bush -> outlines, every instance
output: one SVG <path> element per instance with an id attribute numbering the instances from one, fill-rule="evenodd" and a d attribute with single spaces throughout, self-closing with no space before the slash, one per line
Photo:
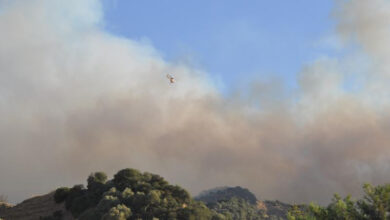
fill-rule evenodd
<path id="1" fill-rule="evenodd" d="M 87 186 L 88 189 L 95 188 L 93 187 L 104 185 L 106 183 L 107 179 L 107 175 L 103 172 L 94 172 L 96 173 L 91 173 L 87 180 L 88 185 Z"/>
<path id="2" fill-rule="evenodd" d="M 100 201 L 97 206 L 97 208 L 99 211 L 106 212 L 112 208 L 113 207 L 119 204 L 120 202 L 118 198 L 114 196 L 109 195 L 105 195 Z"/>
<path id="3" fill-rule="evenodd" d="M 127 187 L 133 190 L 135 190 L 137 183 L 137 182 L 142 181 L 142 175 L 138 170 L 134 169 L 127 168 L 127 169 L 120 170 L 117 174 L 114 175 L 114 177 L 113 181 L 116 187 L 121 191 L 125 189 Z"/>
<path id="4" fill-rule="evenodd" d="M 248 201 L 244 199 L 235 197 L 225 201 L 220 201 L 216 203 L 212 203 L 208 204 L 209 208 L 213 210 L 218 213 L 222 214 L 229 219 L 241 219 L 254 220 L 258 220 L 262 219 L 262 216 L 257 212 L 257 208 Z"/>
<path id="5" fill-rule="evenodd" d="M 70 189 L 67 187 L 61 187 L 56 190 L 54 195 L 54 199 L 56 203 L 61 203 L 65 201 L 70 192 Z"/>
<path id="6" fill-rule="evenodd" d="M 363 188 L 365 194 L 363 198 L 357 201 L 352 200 L 350 196 L 343 198 L 336 194 L 334 196 L 331 203 L 325 208 L 315 204 L 310 204 L 306 210 L 300 210 L 295 207 L 290 211 L 288 216 L 290 220 L 307 220 L 316 219 L 320 220 L 331 219 L 338 219 L 347 220 L 351 219 L 374 220 L 390 219 L 390 184 L 380 185 L 375 187 L 369 184 L 365 184 Z"/>
<path id="7" fill-rule="evenodd" d="M 124 205 L 117 205 L 109 210 L 109 212 L 102 217 L 102 220 L 125 220 L 131 216 L 132 215 L 131 211 L 132 210 Z"/>

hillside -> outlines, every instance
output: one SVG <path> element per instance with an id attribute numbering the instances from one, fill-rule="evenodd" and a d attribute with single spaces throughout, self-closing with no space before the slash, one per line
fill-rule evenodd
<path id="1" fill-rule="evenodd" d="M 221 187 L 205 191 L 194 200 L 187 191 L 178 186 L 171 185 L 159 175 L 148 173 L 142 173 L 134 169 L 122 169 L 111 180 L 107 180 L 107 176 L 101 172 L 93 173 L 88 177 L 86 189 L 83 185 L 76 185 L 71 188 L 62 187 L 48 194 L 34 197 L 14 206 L 0 201 L 0 220 L 11 220 L 146 220 L 262 220 L 299 219 L 304 220 L 327 219 L 390 219 L 390 184 L 374 186 L 369 184 L 363 186 L 364 194 L 363 198 L 356 200 L 347 195 L 344 199 L 336 193 L 328 206 L 320 206 L 314 203 L 297 205 L 291 205 L 279 201 L 259 200 L 253 203 L 254 195 L 247 189 L 240 187 Z M 203 199 L 206 204 L 201 201 Z"/>
<path id="2" fill-rule="evenodd" d="M 278 201 L 273 201 L 267 200 L 263 201 L 257 200 L 256 196 L 247 189 L 237 186 L 235 187 L 218 187 L 201 192 L 198 196 L 195 197 L 196 200 L 204 202 L 209 208 L 218 212 L 227 214 L 232 216 L 232 219 L 287 219 L 287 214 L 292 205 Z M 240 213 L 245 209 L 246 216 L 243 218 Z M 248 217 L 248 212 L 252 216 Z"/>
<path id="3" fill-rule="evenodd" d="M 148 220 L 157 219 L 171 219 L 169 220 L 182 219 L 225 220 L 224 216 L 209 209 L 203 203 L 193 200 L 188 192 L 179 186 L 169 184 L 165 179 L 158 175 L 127 168 L 116 173 L 113 178 L 109 180 L 103 172 L 92 173 L 87 179 L 87 186 L 80 185 L 76 185 L 71 188 L 66 187 L 62 187 L 56 190 L 54 194 L 54 199 L 57 203 L 64 204 L 64 207 L 71 213 L 74 218 L 82 220 L 94 220 L 98 219 L 107 220 L 135 220 L 144 219 Z M 62 219 L 53 217 L 52 219 Z"/>
<path id="4" fill-rule="evenodd" d="M 256 204 L 257 200 L 256 196 L 247 189 L 238 186 L 234 187 L 220 187 L 209 190 L 203 192 L 198 196 L 194 198 L 207 204 L 225 200 L 229 200 L 234 197 L 243 199 L 247 201 L 252 205 Z"/>
<path id="5" fill-rule="evenodd" d="M 87 186 L 77 185 L 70 188 L 62 187 L 48 194 L 34 197 L 14 206 L 4 203 L 0 205 L 0 218 L 7 220 L 71 220 L 75 219 L 86 220 L 93 220 L 100 219 L 105 220 L 114 219 L 118 220 L 161 219 L 182 220 L 189 219 L 216 220 L 250 220 L 273 219 L 286 219 L 286 214 L 291 206 L 283 203 L 270 201 L 258 201 L 255 195 L 247 189 L 238 186 L 234 187 L 220 187 L 205 191 L 193 200 L 187 191 L 178 186 L 171 185 L 159 175 L 148 173 L 142 173 L 134 169 L 123 169 L 114 175 L 114 179 L 108 180 L 106 174 L 100 172 L 92 173 L 87 179 Z"/>
<path id="6" fill-rule="evenodd" d="M 118 220 L 161 219 L 180 220 L 190 219 L 213 220 L 250 220 L 273 219 L 285 219 L 287 210 L 290 206 L 279 202 L 263 201 L 258 201 L 253 193 L 243 187 L 222 187 L 205 191 L 194 200 L 187 191 L 178 186 L 171 185 L 159 175 L 148 173 L 142 173 L 134 169 L 123 169 L 116 173 L 113 179 L 108 180 L 106 174 L 100 172 L 92 173 L 87 179 L 87 186 L 77 185 L 70 188 L 62 187 L 48 194 L 34 197 L 14 206 L 4 203 L 0 205 L 0 218 L 7 220 L 71 220 L 75 219 L 86 220 L 94 220 L 98 219 L 107 220 L 113 219 Z"/>
<path id="7" fill-rule="evenodd" d="M 59 211 L 63 214 L 63 220 L 72 220 L 74 219 L 69 212 L 67 212 L 63 204 L 59 204 L 55 203 L 53 196 L 54 196 L 54 192 L 45 195 L 36 196 L 26 200 L 21 203 L 14 206 L 6 203 L 0 204 L 0 218 L 3 218 L 5 220 L 37 220 L 43 217 L 50 216 L 54 214 L 54 212 Z"/>

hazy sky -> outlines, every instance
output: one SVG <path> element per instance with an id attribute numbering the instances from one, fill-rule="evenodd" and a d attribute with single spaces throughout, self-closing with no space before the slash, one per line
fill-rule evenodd
<path id="1" fill-rule="evenodd" d="M 206 189 L 222 185 L 247 187 L 261 199 L 276 199 L 289 202 L 328 202 L 334 193 L 359 195 L 363 183 L 383 184 L 390 181 L 390 88 L 390 2 L 386 0 L 304 1 L 247 1 L 246 5 L 225 1 L 195 1 L 191 4 L 186 1 L 154 1 L 44 0 L 0 0 L 0 193 L 8 196 L 11 202 L 19 202 L 33 195 L 45 193 L 58 187 L 84 183 L 90 172 L 103 171 L 111 176 L 120 169 L 129 167 L 160 174 L 173 183 L 181 185 L 194 194 Z M 176 76 L 177 83 L 171 85 L 166 77 L 167 72 Z"/>
<path id="2" fill-rule="evenodd" d="M 187 62 L 207 71 L 215 80 L 219 80 L 221 90 L 226 91 L 243 77 L 255 76 L 260 77 L 278 76 L 284 79 L 289 86 L 296 87 L 296 76 L 301 69 L 302 65 L 312 61 L 320 56 L 333 55 L 340 53 L 341 48 L 337 48 L 337 40 L 334 36 L 335 21 L 331 14 L 333 4 L 331 0 L 314 1 L 310 0 L 288 1 L 277 0 L 273 1 L 255 0 L 246 1 L 222 0 L 209 1 L 205 0 L 193 1 L 167 0 L 169 1 L 106 0 L 104 5 L 106 29 L 112 33 L 131 38 L 148 41 L 160 52 L 165 59 L 175 62 Z"/>

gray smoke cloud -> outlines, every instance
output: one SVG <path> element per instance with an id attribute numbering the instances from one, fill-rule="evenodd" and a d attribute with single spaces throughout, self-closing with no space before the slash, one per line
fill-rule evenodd
<path id="1" fill-rule="evenodd" d="M 277 199 L 290 202 L 329 201 L 333 192 L 359 194 L 362 182 L 380 184 L 390 181 L 390 124 L 388 95 L 390 38 L 390 3 L 385 0 L 352 0 L 336 3 L 334 17 L 338 23 L 338 30 L 344 46 L 352 45 L 354 51 L 341 58 L 322 58 L 304 67 L 299 75 L 299 89 L 288 94 L 279 79 L 245 85 L 250 89 L 227 98 L 222 96 L 205 73 L 190 66 L 165 61 L 150 44 L 115 36 L 105 31 L 101 2 L 97 0 L 69 1 L 49 0 L 12 1 L 0 0 L 0 194 L 6 194 L 14 203 L 35 194 L 44 193 L 63 185 L 71 186 L 84 181 L 90 172 L 102 170 L 111 175 L 120 169 L 130 167 L 157 173 L 195 193 L 208 188 L 223 185 L 241 185 L 255 192 L 260 199 Z M 358 89 L 350 91 L 344 87 L 350 78 L 359 83 Z M 179 82 L 170 86 L 164 75 L 173 72 Z"/>

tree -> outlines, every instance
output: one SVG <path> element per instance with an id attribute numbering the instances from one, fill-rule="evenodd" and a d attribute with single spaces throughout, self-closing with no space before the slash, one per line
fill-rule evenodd
<path id="1" fill-rule="evenodd" d="M 355 201 L 351 200 L 351 196 L 348 196 L 343 199 L 337 194 L 335 194 L 333 199 L 330 205 L 328 205 L 326 212 L 328 220 L 330 217 L 331 219 L 340 220 L 348 220 L 361 219 L 362 216 L 360 214 L 357 208 Z M 316 216 L 320 217 L 323 215 L 324 211 L 319 212 L 314 212 L 317 209 L 313 209 L 313 205 L 312 204 L 311 208 L 313 212 L 318 213 Z M 321 210 L 318 207 L 317 210 Z M 321 218 L 319 219 L 323 219 L 325 218 Z"/>
<path id="2" fill-rule="evenodd" d="M 115 173 L 114 177 L 113 181 L 116 187 L 121 191 L 128 187 L 129 188 L 133 190 L 135 190 L 137 183 L 137 182 L 142 180 L 142 175 L 139 171 L 135 169 L 128 168 L 126 169 L 120 170 L 116 175 Z"/>
<path id="3" fill-rule="evenodd" d="M 56 203 L 60 203 L 64 201 L 65 201 L 65 200 L 69 194 L 70 192 L 70 188 L 66 187 L 61 187 L 56 190 L 54 195 L 54 199 Z"/>
<path id="4" fill-rule="evenodd" d="M 287 215 L 287 219 L 290 220 L 315 220 L 316 218 L 307 213 L 307 212 L 297 205 L 294 205 L 289 211 Z"/>
<path id="5" fill-rule="evenodd" d="M 200 219 L 205 220 L 212 220 L 215 215 L 208 207 L 201 202 L 193 202 L 193 203 L 186 207 L 182 209 L 179 209 L 177 215 L 177 219 L 196 220 Z"/>
<path id="6" fill-rule="evenodd" d="M 107 181 L 107 177 L 103 172 L 92 173 L 87 180 L 87 190 L 81 185 L 77 185 L 70 189 L 66 188 L 61 188 L 56 191 L 58 200 L 65 200 L 66 207 L 72 214 L 76 218 L 81 220 L 102 219 L 133 219 L 170 219 L 174 220 L 179 219 L 199 219 L 210 220 L 218 214 L 211 211 L 202 203 L 196 202 L 192 199 L 187 191 L 178 186 L 171 185 L 161 177 L 157 175 L 148 173 L 142 173 L 134 169 L 123 169 L 114 175 L 113 179 Z M 221 220 L 225 218 L 215 218 L 215 220 Z"/>
<path id="7" fill-rule="evenodd" d="M 88 189 L 92 188 L 97 185 L 104 185 L 106 183 L 107 179 L 107 175 L 103 172 L 94 172 L 96 173 L 91 173 L 87 180 L 88 185 L 87 186 Z"/>
<path id="8" fill-rule="evenodd" d="M 340 220 L 349 220 L 362 219 L 362 216 L 357 208 L 356 203 L 352 200 L 350 196 L 348 196 L 343 199 L 336 193 L 333 198 L 331 203 L 326 207 L 322 207 L 316 204 L 312 203 L 308 206 L 304 208 L 300 208 L 297 206 L 293 206 L 293 208 L 289 211 L 288 216 L 288 220 L 325 220 L 329 219 Z"/>
<path id="9" fill-rule="evenodd" d="M 226 219 L 231 220 L 229 219 L 240 220 L 258 220 L 262 218 L 262 217 L 255 206 L 253 205 L 248 201 L 242 198 L 232 197 L 232 198 L 228 200 L 224 200 L 214 203 L 207 204 L 209 208 L 217 213 L 224 215 Z"/>
<path id="10" fill-rule="evenodd" d="M 364 216 L 364 218 L 369 219 L 376 220 L 389 219 L 390 215 L 389 216 L 390 210 L 390 184 L 382 185 L 375 187 L 369 184 L 365 184 L 363 187 L 365 194 L 364 198 L 358 201 L 357 205 L 361 210 Z"/>
<path id="11" fill-rule="evenodd" d="M 344 220 L 383 220 L 390 219 L 390 184 L 380 185 L 375 187 L 369 184 L 365 184 L 363 187 L 364 193 L 364 198 L 357 201 L 352 200 L 351 196 L 348 196 L 343 199 L 336 193 L 330 204 L 326 208 L 315 204 L 310 204 L 306 210 L 299 210 L 295 207 L 289 211 L 288 216 L 290 220 L 295 220 L 314 219 L 323 220 L 327 219 Z"/>
<path id="12" fill-rule="evenodd" d="M 102 220 L 125 220 L 130 217 L 132 213 L 131 214 L 131 209 L 122 204 L 120 204 L 116 206 L 111 208 L 104 216 L 103 214 Z"/>

